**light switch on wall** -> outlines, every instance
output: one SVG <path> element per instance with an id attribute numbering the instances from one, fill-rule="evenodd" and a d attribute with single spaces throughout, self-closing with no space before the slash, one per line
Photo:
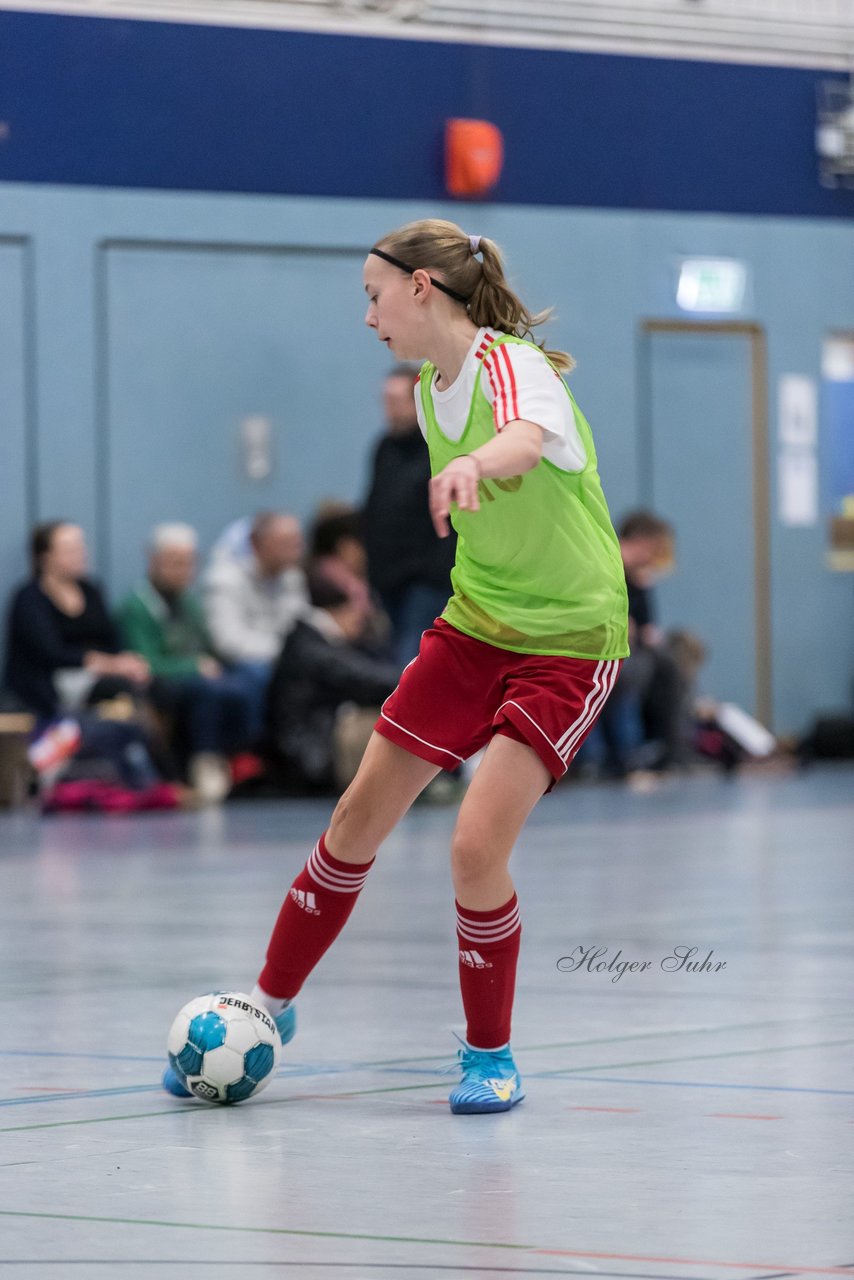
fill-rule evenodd
<path id="1" fill-rule="evenodd" d="M 248 479 L 258 481 L 266 479 L 271 473 L 273 465 L 272 428 L 269 418 L 261 415 L 250 415 L 242 419 L 240 429 L 244 470 Z"/>

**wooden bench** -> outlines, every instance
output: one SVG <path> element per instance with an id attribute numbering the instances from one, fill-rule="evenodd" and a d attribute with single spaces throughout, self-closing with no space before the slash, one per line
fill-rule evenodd
<path id="1" fill-rule="evenodd" d="M 2 712 L 0 716 L 0 808 L 11 808 L 21 805 L 27 796 L 33 772 L 27 757 L 28 741 L 35 724 L 35 718 L 27 712 Z"/>

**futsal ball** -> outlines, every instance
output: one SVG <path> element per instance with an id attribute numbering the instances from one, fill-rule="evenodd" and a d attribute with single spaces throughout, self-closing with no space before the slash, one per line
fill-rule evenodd
<path id="1" fill-rule="evenodd" d="M 226 1104 L 243 1101 L 264 1089 L 273 1077 L 281 1055 L 281 1039 L 275 1023 L 267 1011 L 253 1004 L 248 995 L 240 992 L 216 992 L 197 997 L 185 1005 L 176 1016 L 169 1033 L 167 1049 L 170 1063 L 179 1078 L 194 1095 L 208 1102 Z"/>

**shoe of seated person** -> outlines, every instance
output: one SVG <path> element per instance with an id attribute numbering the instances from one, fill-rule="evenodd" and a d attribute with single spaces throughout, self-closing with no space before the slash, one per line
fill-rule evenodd
<path id="1" fill-rule="evenodd" d="M 227 758 L 211 752 L 202 752 L 193 756 L 189 764 L 188 771 L 189 782 L 201 805 L 213 805 L 221 803 L 227 796 L 233 784 Z"/>

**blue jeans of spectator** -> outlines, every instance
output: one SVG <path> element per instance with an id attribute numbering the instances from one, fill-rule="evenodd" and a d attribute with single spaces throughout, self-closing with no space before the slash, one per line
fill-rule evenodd
<path id="1" fill-rule="evenodd" d="M 108 762 L 115 771 L 119 782 L 130 789 L 139 790 L 148 788 L 162 779 L 154 764 L 145 735 L 134 721 L 103 720 L 87 709 L 74 715 L 81 728 L 81 742 L 74 758 L 74 762 Z"/>
<path id="2" fill-rule="evenodd" d="M 632 766 L 632 757 L 645 738 L 642 710 L 643 699 L 651 677 L 653 662 L 650 652 L 638 646 L 625 661 L 615 686 L 603 709 L 596 727 L 599 733 L 604 755 L 603 765 L 606 775 L 623 778 Z"/>
<path id="3" fill-rule="evenodd" d="M 250 745 L 261 739 L 265 727 L 267 696 L 274 665 L 273 661 L 244 661 L 233 665 L 228 672 L 229 678 L 243 690 L 248 710 L 247 737 Z"/>
<path id="4" fill-rule="evenodd" d="M 436 617 L 442 613 L 450 596 L 450 587 L 438 588 L 428 583 L 412 582 L 391 592 L 382 593 L 382 604 L 391 622 L 393 634 L 393 659 L 402 669 L 418 654 L 422 633 L 431 627 Z"/>
<path id="5" fill-rule="evenodd" d="M 183 740 L 190 754 L 205 752 L 228 755 L 248 746 L 252 735 L 255 693 L 250 681 L 235 673 L 227 672 L 214 678 L 195 675 L 160 677 L 153 682 L 150 693 L 154 705 L 174 718 L 179 739 Z"/>

